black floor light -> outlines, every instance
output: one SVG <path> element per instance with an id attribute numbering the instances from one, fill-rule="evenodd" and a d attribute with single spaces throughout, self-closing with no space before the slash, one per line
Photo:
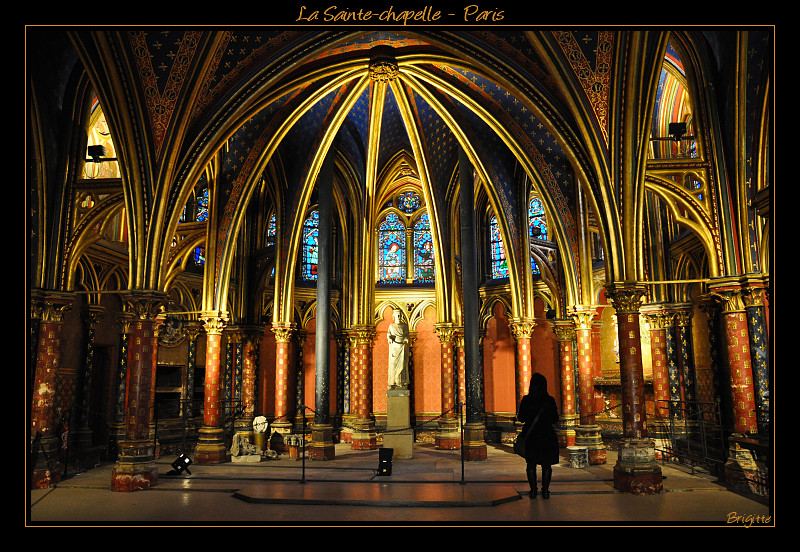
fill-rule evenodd
<path id="1" fill-rule="evenodd" d="M 193 462 L 187 455 L 182 453 L 171 465 L 174 469 L 167 473 L 170 475 L 179 475 L 185 470 L 187 474 L 192 475 L 188 468 Z"/>
<path id="2" fill-rule="evenodd" d="M 393 448 L 380 448 L 379 451 L 379 458 L 378 475 L 385 476 L 390 476 L 392 471 L 392 462 Z"/>

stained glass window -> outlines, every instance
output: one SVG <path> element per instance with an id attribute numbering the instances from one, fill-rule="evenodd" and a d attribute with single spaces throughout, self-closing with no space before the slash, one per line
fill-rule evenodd
<path id="1" fill-rule="evenodd" d="M 548 240 L 547 225 L 544 210 L 540 198 L 532 198 L 529 205 L 529 228 L 530 236 L 544 240 Z"/>
<path id="2" fill-rule="evenodd" d="M 317 280 L 318 253 L 318 241 L 319 233 L 318 229 L 319 223 L 319 212 L 316 209 L 309 214 L 303 226 L 302 257 L 302 263 L 301 276 L 304 281 L 313 281 Z"/>
<path id="3" fill-rule="evenodd" d="M 414 226 L 413 233 L 414 267 L 414 281 L 417 283 L 432 283 L 434 280 L 434 262 L 433 245 L 430 227 L 430 220 L 427 212 L 421 214 Z"/>
<path id="4" fill-rule="evenodd" d="M 405 226 L 396 213 L 388 213 L 378 227 L 379 283 L 396 284 L 405 283 L 406 271 L 406 265 Z"/>
<path id="5" fill-rule="evenodd" d="M 530 237 L 544 240 L 548 240 L 547 225 L 545 217 L 545 213 L 540 199 L 535 197 L 530 200 L 529 209 L 529 233 Z M 540 269 L 535 260 L 531 257 L 531 266 L 532 274 L 536 275 L 540 273 Z"/>
<path id="6" fill-rule="evenodd" d="M 492 278 L 497 279 L 508 278 L 509 273 L 501 235 L 499 229 L 496 215 L 492 214 L 489 222 L 490 244 L 490 257 Z"/>
<path id="7" fill-rule="evenodd" d="M 276 225 L 276 216 L 277 215 L 273 214 L 270 219 L 268 224 L 267 235 L 267 240 L 270 244 L 274 243 L 276 235 L 277 230 Z"/>
<path id="8" fill-rule="evenodd" d="M 194 261 L 196 265 L 205 265 L 205 246 L 199 246 L 195 248 L 194 257 Z"/>
<path id="9" fill-rule="evenodd" d="M 195 209 L 195 220 L 199 222 L 206 221 L 208 217 L 209 197 L 209 191 L 208 187 L 203 187 L 196 198 Z"/>
<path id="10" fill-rule="evenodd" d="M 421 205 L 420 195 L 410 190 L 398 195 L 396 199 L 397 207 L 402 211 L 408 214 L 415 212 Z"/>

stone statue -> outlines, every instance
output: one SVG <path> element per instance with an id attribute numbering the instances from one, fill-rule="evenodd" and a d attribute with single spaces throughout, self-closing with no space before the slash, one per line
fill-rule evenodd
<path id="1" fill-rule="evenodd" d="M 407 375 L 409 340 L 409 329 L 407 324 L 403 320 L 402 310 L 396 308 L 393 313 L 394 321 L 389 327 L 387 333 L 387 338 L 389 345 L 388 383 L 390 388 L 404 387 L 407 382 Z"/>
<path id="2" fill-rule="evenodd" d="M 260 460 L 260 451 L 244 436 L 238 433 L 234 433 L 231 449 L 230 450 L 232 457 L 258 456 Z"/>

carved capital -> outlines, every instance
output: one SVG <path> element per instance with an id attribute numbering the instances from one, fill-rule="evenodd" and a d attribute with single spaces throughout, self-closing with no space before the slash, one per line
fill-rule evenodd
<path id="1" fill-rule="evenodd" d="M 556 319 L 551 321 L 552 330 L 559 341 L 572 341 L 575 337 L 575 328 L 572 320 L 562 319 Z"/>
<path id="2" fill-rule="evenodd" d="M 438 324 L 435 326 L 435 330 L 438 335 L 440 343 L 444 344 L 449 343 L 453 343 L 457 334 L 458 329 L 455 325 L 451 324 Z"/>
<path id="3" fill-rule="evenodd" d="M 155 321 L 160 312 L 161 307 L 165 304 L 165 294 L 153 291 L 133 291 L 124 295 L 124 310 L 135 319 L 144 320 Z"/>
<path id="4" fill-rule="evenodd" d="M 743 290 L 742 295 L 745 307 L 760 307 L 766 304 L 766 288 L 757 288 L 749 287 L 744 289 Z"/>
<path id="5" fill-rule="evenodd" d="M 647 306 L 642 309 L 642 313 L 647 320 L 651 330 L 663 330 L 673 325 L 675 317 L 675 313 L 664 309 L 661 305 L 657 306 Z"/>
<path id="6" fill-rule="evenodd" d="M 690 326 L 692 322 L 693 312 L 691 305 L 679 305 L 674 312 L 676 325 L 681 326 Z"/>
<path id="7" fill-rule="evenodd" d="M 569 314 L 574 321 L 576 331 L 577 330 L 591 330 L 595 314 L 594 309 L 582 306 L 577 306 L 569 310 Z"/>
<path id="8" fill-rule="evenodd" d="M 366 344 L 371 344 L 375 335 L 375 328 L 370 326 L 356 326 L 351 328 L 348 332 L 351 343 L 351 346 L 356 346 Z"/>
<path id="9" fill-rule="evenodd" d="M 530 339 L 536 325 L 536 321 L 529 319 L 523 319 L 512 319 L 510 322 L 510 331 L 516 340 L 525 339 Z"/>
<path id="10" fill-rule="evenodd" d="M 52 291 L 38 290 L 31 290 L 30 315 L 32 319 L 38 319 L 42 322 L 53 323 L 59 323 L 63 321 L 63 316 L 68 310 L 72 308 L 72 295 L 68 293 Z"/>
<path id="11" fill-rule="evenodd" d="M 228 314 L 223 312 L 219 311 L 217 312 L 211 312 L 203 313 L 200 318 L 207 334 L 221 334 L 228 321 Z"/>
<path id="12" fill-rule="evenodd" d="M 605 287 L 607 296 L 611 302 L 617 314 L 638 314 L 641 309 L 642 303 L 647 291 L 645 286 L 637 284 L 625 283 L 616 283 L 614 284 L 607 284 Z"/>
<path id="13" fill-rule="evenodd" d="M 742 291 L 741 289 L 725 289 L 712 292 L 709 295 L 715 298 L 719 302 L 723 314 L 745 311 L 745 304 Z"/>
<path id="14" fill-rule="evenodd" d="M 275 336 L 276 341 L 282 343 L 289 343 L 294 332 L 294 328 L 292 326 L 274 325 L 271 328 L 271 330 Z"/>

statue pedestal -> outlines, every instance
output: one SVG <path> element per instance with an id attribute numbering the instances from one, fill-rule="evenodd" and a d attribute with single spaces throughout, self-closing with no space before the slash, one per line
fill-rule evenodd
<path id="1" fill-rule="evenodd" d="M 387 428 L 383 438 L 383 448 L 392 448 L 394 458 L 401 459 L 410 459 L 413 455 L 413 449 L 414 435 L 413 430 L 410 426 L 410 393 L 408 389 L 397 388 L 387 390 Z"/>

